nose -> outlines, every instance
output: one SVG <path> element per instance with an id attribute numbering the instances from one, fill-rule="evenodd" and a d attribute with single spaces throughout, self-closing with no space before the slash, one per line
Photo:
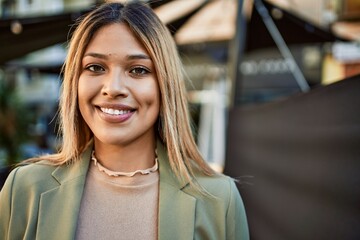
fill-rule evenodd
<path id="1" fill-rule="evenodd" d="M 115 70 L 111 72 L 105 77 L 102 89 L 102 94 L 103 96 L 107 96 L 113 98 L 115 98 L 120 96 L 124 97 L 128 96 L 128 90 L 126 86 L 126 78 L 125 74 L 122 74 L 120 70 Z"/>

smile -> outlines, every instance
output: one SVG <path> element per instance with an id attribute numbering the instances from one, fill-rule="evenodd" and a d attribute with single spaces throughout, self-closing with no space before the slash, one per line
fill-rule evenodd
<path id="1" fill-rule="evenodd" d="M 131 112 L 130 110 L 121 110 L 109 108 L 100 108 L 102 112 L 112 115 L 122 115 L 127 114 Z"/>

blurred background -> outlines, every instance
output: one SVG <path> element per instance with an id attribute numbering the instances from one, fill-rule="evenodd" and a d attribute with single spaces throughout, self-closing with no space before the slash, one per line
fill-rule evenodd
<path id="1" fill-rule="evenodd" d="M 239 180 L 238 186 L 247 210 L 252 239 L 360 239 L 360 178 L 360 115 L 360 76 L 360 0 L 142 0 L 150 5 L 168 27 L 176 42 L 189 80 L 187 85 L 189 105 L 194 126 L 194 134 L 203 156 L 215 169 Z M 60 142 L 57 136 L 57 119 L 56 115 L 61 81 L 61 68 L 67 53 L 67 41 L 71 33 L 71 27 L 77 18 L 104 1 L 94 0 L 0 0 L 0 163 L 3 181 L 8 172 L 9 166 L 29 157 L 56 151 Z"/>

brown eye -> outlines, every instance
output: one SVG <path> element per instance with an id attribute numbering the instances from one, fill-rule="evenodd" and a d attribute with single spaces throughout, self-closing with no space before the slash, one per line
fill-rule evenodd
<path id="1" fill-rule="evenodd" d="M 129 72 L 135 75 L 142 76 L 140 75 L 144 75 L 150 72 L 149 70 L 143 67 L 136 67 L 134 68 Z"/>
<path id="2" fill-rule="evenodd" d="M 90 65 L 86 67 L 86 70 L 88 70 L 92 72 L 96 72 L 96 73 L 105 71 L 105 70 L 102 66 L 94 64 L 92 65 Z"/>

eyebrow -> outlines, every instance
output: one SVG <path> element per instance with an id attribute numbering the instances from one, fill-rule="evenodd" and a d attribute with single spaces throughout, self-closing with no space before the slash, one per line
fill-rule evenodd
<path id="1" fill-rule="evenodd" d="M 132 60 L 141 59 L 150 60 L 150 57 L 148 55 L 142 54 L 136 54 L 132 55 L 128 55 L 127 58 L 127 59 Z"/>
<path id="2" fill-rule="evenodd" d="M 148 55 L 144 54 L 135 54 L 131 55 L 128 55 L 125 57 L 129 60 L 143 59 L 147 60 L 151 60 L 151 59 Z M 90 56 L 96 58 L 104 59 L 107 60 L 109 58 L 108 55 L 103 54 L 99 53 L 89 52 L 91 53 L 87 53 L 83 56 L 85 57 Z"/>
<path id="3" fill-rule="evenodd" d="M 90 56 L 96 58 L 104 59 L 108 59 L 108 56 L 103 54 L 90 52 L 91 53 L 88 53 L 84 54 L 84 57 Z"/>

